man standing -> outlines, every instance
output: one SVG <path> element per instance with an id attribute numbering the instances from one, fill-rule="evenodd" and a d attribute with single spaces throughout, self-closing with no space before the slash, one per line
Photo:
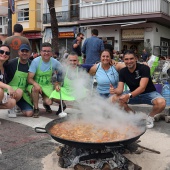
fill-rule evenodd
<path id="1" fill-rule="evenodd" d="M 144 49 L 142 55 L 141 56 L 143 61 L 146 62 L 148 61 L 149 57 L 148 53 L 147 53 L 146 49 Z"/>
<path id="2" fill-rule="evenodd" d="M 51 99 L 49 99 L 50 96 L 53 90 L 52 77 L 53 72 L 56 72 L 57 76 L 57 81 L 59 82 L 62 80 L 60 79 L 62 68 L 60 62 L 52 57 L 53 52 L 52 51 L 52 47 L 50 43 L 45 42 L 45 43 L 42 44 L 41 52 L 41 56 L 34 59 L 31 64 L 29 69 L 28 78 L 28 83 L 30 84 L 27 89 L 32 96 L 34 108 L 34 113 L 33 117 L 36 118 L 40 117 L 39 116 L 39 107 L 38 109 L 39 94 L 42 96 L 43 100 L 43 106 L 45 107 L 46 111 L 47 112 L 51 113 L 52 111 L 49 105 L 51 104 Z"/>
<path id="3" fill-rule="evenodd" d="M 118 86 L 115 90 L 112 85 L 110 88 L 110 93 L 113 94 L 117 94 L 112 97 L 112 101 L 119 101 L 120 105 L 123 106 L 126 111 L 133 111 L 131 110 L 133 109 L 129 108 L 128 104 L 146 104 L 153 105 L 153 107 L 147 119 L 147 128 L 152 128 L 154 125 L 154 116 L 159 113 L 163 111 L 166 105 L 166 102 L 164 98 L 157 92 L 153 83 L 150 76 L 150 71 L 149 67 L 143 64 L 141 64 L 137 63 L 137 57 L 136 57 L 134 52 L 130 50 L 129 50 L 124 53 L 123 60 L 126 66 L 126 67 L 121 69 L 119 75 L 119 81 Z M 125 82 L 131 91 L 126 92 L 128 93 L 126 94 L 122 94 L 124 87 Z"/>
<path id="4" fill-rule="evenodd" d="M 107 43 L 107 38 L 105 37 L 102 38 L 104 44 L 104 48 L 109 50 L 111 54 L 111 59 L 113 59 L 113 54 L 114 50 L 112 45 Z"/>
<path id="5" fill-rule="evenodd" d="M 81 47 L 81 43 L 84 38 L 83 39 L 84 35 L 85 34 L 79 33 L 78 32 L 76 39 L 73 41 L 72 46 L 72 50 L 76 53 L 77 53 L 79 60 L 79 64 L 82 64 L 83 63 L 82 58 Z"/>
<path id="6" fill-rule="evenodd" d="M 10 59 L 12 59 L 18 57 L 18 52 L 19 48 L 21 45 L 22 44 L 27 44 L 31 50 L 31 47 L 28 39 L 27 38 L 22 36 L 23 32 L 23 26 L 20 24 L 15 24 L 13 30 L 14 28 L 14 35 L 7 38 L 6 39 L 4 43 L 4 44 L 8 44 L 6 45 L 10 46 L 10 54 L 11 52 Z"/>
<path id="7" fill-rule="evenodd" d="M 99 61 L 100 61 L 100 53 L 103 49 L 104 51 L 104 45 L 102 40 L 97 37 L 98 35 L 98 31 L 97 29 L 93 29 L 91 33 L 92 33 L 92 37 L 86 39 L 83 45 L 82 50 L 83 54 L 85 54 L 86 55 L 85 64 L 94 64 Z"/>
<path id="8" fill-rule="evenodd" d="M 10 60 L 8 64 L 5 67 L 6 72 L 7 76 L 7 82 L 15 91 L 16 89 L 17 98 L 16 96 L 17 105 L 21 110 L 24 115 L 29 117 L 32 116 L 33 112 L 33 109 L 31 100 L 26 90 L 27 84 L 27 79 L 29 66 L 31 63 L 31 61 L 29 59 L 31 52 L 30 47 L 26 44 L 22 44 L 19 49 L 18 54 L 19 58 L 17 58 Z M 14 108 L 13 108 L 8 111 L 8 116 L 11 117 L 16 117 L 16 112 L 15 114 Z"/>

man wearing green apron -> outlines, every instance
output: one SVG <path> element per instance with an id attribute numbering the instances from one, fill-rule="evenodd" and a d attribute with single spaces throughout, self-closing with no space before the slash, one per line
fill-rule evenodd
<path id="1" fill-rule="evenodd" d="M 67 59 L 68 65 L 65 73 L 63 85 L 60 88 L 60 85 L 58 84 L 53 92 L 52 92 L 50 97 L 54 102 L 61 103 L 61 97 L 62 99 L 62 100 L 71 101 L 79 100 L 80 99 L 84 98 L 86 93 L 86 89 L 80 85 L 77 87 L 81 89 L 79 89 L 75 88 L 75 83 L 77 83 L 79 78 L 79 72 L 81 68 L 79 68 L 78 63 L 79 63 L 78 56 L 75 52 L 73 52 L 69 54 Z M 62 115 L 61 105 L 59 105 L 59 108 L 57 112 L 56 111 L 56 115 L 59 115 L 60 117 L 64 117 Z M 63 103 L 63 110 L 66 109 L 66 106 L 64 102 Z"/>
<path id="2" fill-rule="evenodd" d="M 29 117 L 33 115 L 33 108 L 30 96 L 26 90 L 28 84 L 27 83 L 27 79 L 29 66 L 31 63 L 31 61 L 29 59 L 31 52 L 30 47 L 26 44 L 22 44 L 19 49 L 18 54 L 19 57 L 11 60 L 8 63 L 5 67 L 6 72 L 7 76 L 7 83 L 15 90 L 16 90 L 17 95 L 16 96 L 17 105 L 21 110 L 24 115 Z M 8 116 L 11 117 L 16 117 L 16 112 L 15 114 L 14 108 L 13 108 L 8 111 Z"/>
<path id="3" fill-rule="evenodd" d="M 52 103 L 51 99 L 49 99 L 49 98 L 51 94 L 54 89 L 52 82 L 52 75 L 55 71 L 56 74 L 57 82 L 60 82 L 61 80 L 62 71 L 62 67 L 59 61 L 53 58 L 52 57 L 53 53 L 52 52 L 52 47 L 50 43 L 45 42 L 45 43 L 42 44 L 41 51 L 41 56 L 38 57 L 33 60 L 30 66 L 28 75 L 28 79 L 27 79 L 29 84 L 27 89 L 30 94 L 31 94 L 33 101 L 34 108 L 34 112 L 33 116 L 34 118 L 38 118 L 39 116 L 39 107 L 38 109 L 39 93 L 42 97 L 43 101 L 43 106 L 45 107 L 46 111 L 51 113 L 52 111 L 49 105 L 53 104 Z"/>

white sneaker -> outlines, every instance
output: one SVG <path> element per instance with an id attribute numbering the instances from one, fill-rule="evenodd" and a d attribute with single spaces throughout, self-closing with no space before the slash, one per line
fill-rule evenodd
<path id="1" fill-rule="evenodd" d="M 17 106 L 16 105 L 14 109 L 15 113 L 20 113 L 21 111 L 21 109 Z"/>
<path id="2" fill-rule="evenodd" d="M 148 116 L 146 120 L 146 127 L 149 129 L 154 127 L 154 117 L 152 117 Z"/>
<path id="3" fill-rule="evenodd" d="M 8 117 L 11 118 L 16 118 L 17 116 L 15 111 L 15 107 L 13 108 L 8 110 Z"/>

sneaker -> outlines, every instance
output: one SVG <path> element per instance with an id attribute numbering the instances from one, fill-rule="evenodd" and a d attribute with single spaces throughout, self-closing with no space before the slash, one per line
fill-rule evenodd
<path id="1" fill-rule="evenodd" d="M 58 115 L 62 112 L 61 107 L 61 105 L 59 105 L 59 108 L 57 112 L 56 111 L 56 115 Z M 64 102 L 63 103 L 63 111 L 67 108 Z"/>
<path id="2" fill-rule="evenodd" d="M 21 111 L 21 109 L 17 106 L 16 105 L 14 109 L 15 113 L 20 113 Z"/>
<path id="3" fill-rule="evenodd" d="M 52 111 L 49 105 L 43 103 L 43 107 L 45 108 L 47 113 L 52 113 Z"/>
<path id="4" fill-rule="evenodd" d="M 146 120 L 146 127 L 149 129 L 154 127 L 154 117 L 152 117 L 148 116 Z"/>
<path id="5" fill-rule="evenodd" d="M 11 118 L 16 118 L 17 116 L 15 111 L 15 107 L 13 108 L 8 110 L 8 117 Z"/>
<path id="6" fill-rule="evenodd" d="M 39 109 L 34 109 L 33 118 L 38 118 L 39 116 Z"/>

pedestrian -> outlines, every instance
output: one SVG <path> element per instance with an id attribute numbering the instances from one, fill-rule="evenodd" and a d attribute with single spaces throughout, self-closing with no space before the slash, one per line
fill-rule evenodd
<path id="1" fill-rule="evenodd" d="M 21 111 L 25 116 L 30 117 L 33 115 L 33 105 L 31 101 L 31 99 L 27 91 L 26 92 L 27 82 L 28 70 L 31 63 L 31 62 L 29 59 L 31 55 L 31 50 L 28 44 L 22 44 L 19 49 L 18 53 L 18 57 L 11 60 L 8 63 L 5 67 L 6 72 L 7 76 L 7 83 L 15 90 L 16 90 L 17 95 L 16 102 L 17 100 L 17 105 L 21 110 Z M 8 111 L 8 117 L 17 117 L 15 110 L 15 107 Z"/>
<path id="2" fill-rule="evenodd" d="M 92 35 L 91 37 L 86 39 L 83 45 L 82 49 L 82 53 L 86 56 L 85 60 L 85 64 L 94 64 L 99 61 L 100 61 L 100 53 L 103 49 L 104 51 L 104 45 L 102 40 L 97 37 L 98 35 L 98 31 L 97 29 L 93 29 L 91 33 Z"/>
<path id="3" fill-rule="evenodd" d="M 6 84 L 6 77 L 7 79 L 6 73 L 4 67 L 4 65 L 8 62 L 10 54 L 10 50 L 9 46 L 5 45 L 1 45 L 0 48 L 0 109 L 9 109 L 13 108 L 16 104 L 16 99 L 15 101 L 16 96 L 16 92 L 10 85 Z"/>
<path id="4" fill-rule="evenodd" d="M 143 49 L 143 51 L 141 57 L 144 62 L 147 62 L 149 58 L 149 56 L 146 50 L 147 49 Z"/>
<path id="5" fill-rule="evenodd" d="M 84 38 L 84 34 L 80 32 L 79 34 L 78 32 L 76 39 L 73 41 L 72 46 L 72 51 L 76 53 L 77 53 L 79 61 L 79 64 L 82 64 L 83 62 L 81 50 L 81 45 L 82 41 Z"/>
<path id="6" fill-rule="evenodd" d="M 33 116 L 34 118 L 38 118 L 39 116 L 39 109 L 38 107 L 39 95 L 42 95 L 43 105 L 46 110 L 46 112 L 51 113 L 52 111 L 49 105 L 51 103 L 51 99 L 49 99 L 50 96 L 53 91 L 52 76 L 53 72 L 56 72 L 57 76 L 57 81 L 61 82 L 62 71 L 62 67 L 59 61 L 55 59 L 52 57 L 53 53 L 52 51 L 52 47 L 50 43 L 45 42 L 45 43 L 42 44 L 41 51 L 41 56 L 38 57 L 33 60 L 30 66 L 28 75 L 28 79 L 27 79 L 29 84 L 27 89 L 31 95 L 33 102 L 34 108 L 34 112 Z"/>
<path id="7" fill-rule="evenodd" d="M 111 59 L 113 59 L 113 54 L 114 50 L 112 45 L 110 44 L 108 44 L 107 39 L 108 38 L 104 37 L 102 38 L 104 45 L 104 49 L 108 49 L 110 51 L 111 55 Z"/>
<path id="8" fill-rule="evenodd" d="M 118 101 L 123 108 L 128 112 L 133 110 L 127 105 L 130 104 L 146 104 L 153 105 L 152 109 L 147 118 L 147 125 L 146 123 L 147 128 L 153 128 L 154 126 L 154 116 L 159 113 L 163 111 L 166 105 L 166 101 L 165 100 L 161 95 L 160 93 L 156 92 L 156 89 L 152 81 L 150 74 L 150 70 L 148 66 L 144 64 L 137 63 L 137 58 L 132 50 L 129 50 L 124 53 L 123 60 L 126 66 L 126 67 L 121 69 L 119 73 L 119 81 L 117 89 L 112 86 L 110 88 L 110 93 L 113 94 L 117 94 L 111 97 L 112 102 Z M 123 93 L 125 83 L 126 83 L 130 90 Z"/>
<path id="9" fill-rule="evenodd" d="M 7 44 L 10 48 L 10 59 L 12 59 L 18 57 L 18 53 L 19 47 L 22 45 L 20 44 L 25 44 L 29 45 L 30 50 L 31 48 L 31 46 L 29 40 L 25 37 L 21 36 L 23 35 L 23 26 L 20 24 L 15 24 L 13 28 L 14 34 L 11 36 L 6 38 L 4 44 Z"/>

